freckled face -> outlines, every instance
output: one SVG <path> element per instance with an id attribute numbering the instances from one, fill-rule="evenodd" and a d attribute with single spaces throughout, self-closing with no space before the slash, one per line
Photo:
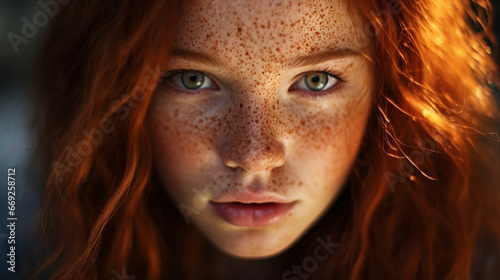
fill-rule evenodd
<path id="1" fill-rule="evenodd" d="M 358 151 L 372 105 L 373 71 L 368 61 L 359 53 L 364 44 L 355 38 L 356 25 L 352 20 L 343 1 L 276 1 L 194 0 L 184 5 L 172 55 L 161 86 L 157 90 L 150 107 L 149 116 L 156 170 L 164 187 L 178 205 L 187 222 L 192 222 L 220 249 L 232 255 L 247 258 L 261 258 L 278 254 L 290 246 L 317 221 L 340 193 Z M 230 206 L 218 212 L 217 202 Z M 283 211 L 278 205 L 287 205 Z"/>

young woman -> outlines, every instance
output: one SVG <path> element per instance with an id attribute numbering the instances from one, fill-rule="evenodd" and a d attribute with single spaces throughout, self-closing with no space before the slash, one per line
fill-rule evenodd
<path id="1" fill-rule="evenodd" d="M 498 137 L 498 108 L 494 94 L 496 69 L 492 59 L 491 8 L 487 1 L 392 0 L 257 1 L 201 0 L 182 1 L 74 1 L 61 6 L 48 34 L 41 75 L 43 97 L 45 102 L 43 154 L 49 168 L 40 223 L 43 259 L 34 277 L 57 279 L 267 279 L 490 279 L 499 274 L 500 231 Z"/>

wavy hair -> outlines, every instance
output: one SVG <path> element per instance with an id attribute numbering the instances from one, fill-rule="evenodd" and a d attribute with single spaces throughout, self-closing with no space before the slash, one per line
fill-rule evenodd
<path id="1" fill-rule="evenodd" d="M 342 246 L 315 274 L 317 278 L 356 279 L 487 279 L 498 267 L 483 267 L 484 258 L 499 258 L 489 252 L 500 251 L 500 189 L 498 150 L 499 111 L 493 84 L 500 80 L 491 54 L 495 41 L 491 31 L 491 7 L 489 1 L 379 0 L 357 0 L 350 3 L 353 15 L 360 15 L 365 23 L 359 35 L 368 37 L 373 53 L 369 58 L 374 66 L 377 84 L 373 111 L 361 150 L 342 198 L 334 207 L 342 207 L 342 219 L 329 213 L 310 231 L 332 234 L 340 239 Z M 208 277 L 209 269 L 201 269 L 196 276 L 189 268 L 194 264 L 190 258 L 202 243 L 185 229 L 177 211 L 160 190 L 154 176 L 146 115 L 149 103 L 164 66 L 168 63 L 168 53 L 174 38 L 181 1 L 75 1 L 63 7 L 52 23 L 41 61 L 40 87 L 44 102 L 43 135 L 40 150 L 50 166 L 44 192 L 44 199 L 38 222 L 43 246 L 44 260 L 39 266 L 34 278 L 44 275 L 51 279 L 109 279 L 113 270 L 127 269 L 127 273 L 152 280 L 190 276 L 196 278 Z M 342 227 L 331 226 L 340 220 Z"/>

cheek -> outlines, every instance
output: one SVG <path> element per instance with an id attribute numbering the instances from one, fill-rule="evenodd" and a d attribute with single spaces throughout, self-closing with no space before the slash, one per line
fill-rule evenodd
<path id="1" fill-rule="evenodd" d="M 347 106 L 333 106 L 326 110 L 302 113 L 299 117 L 295 117 L 292 137 L 294 145 L 294 151 L 302 160 L 306 165 L 310 165 L 313 160 L 313 166 L 322 163 L 322 166 L 333 168 L 346 162 L 346 159 L 353 157 L 352 153 L 356 152 L 358 143 L 364 131 L 364 126 L 367 112 L 354 111 L 347 109 Z"/>
<path id="2" fill-rule="evenodd" d="M 187 172 L 186 168 L 192 168 L 208 163 L 213 156 L 217 122 L 215 118 L 211 118 L 203 115 L 204 108 L 193 106 L 174 108 L 168 105 L 166 100 L 158 99 L 153 103 L 149 113 L 150 127 L 155 154 L 155 159 L 157 166 L 165 168 L 164 172 L 170 169 L 181 174 Z"/>
<path id="3" fill-rule="evenodd" d="M 357 155 L 365 130 L 367 120 L 371 110 L 371 104 L 369 95 L 360 99 L 337 100 L 336 104 L 320 110 L 301 111 L 300 117 L 295 118 L 295 125 L 292 143 L 294 143 L 288 158 L 294 163 L 294 169 L 298 171 L 305 180 L 303 188 L 307 188 L 307 192 L 318 202 L 317 207 L 321 205 L 320 201 L 328 201 L 332 194 L 336 193 L 343 184 Z"/>
<path id="4" fill-rule="evenodd" d="M 295 151 L 303 158 L 314 158 L 319 159 L 324 157 L 325 152 L 333 151 L 337 151 L 339 147 L 339 135 L 343 134 L 344 130 L 344 126 L 340 120 L 343 118 L 343 112 L 333 111 L 331 113 L 321 114 L 315 113 L 297 118 L 295 125 L 295 130 L 296 132 L 294 136 L 296 146 Z"/>

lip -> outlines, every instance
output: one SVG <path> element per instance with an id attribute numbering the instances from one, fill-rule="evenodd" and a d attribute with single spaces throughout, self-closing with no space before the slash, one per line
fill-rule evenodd
<path id="1" fill-rule="evenodd" d="M 245 189 L 244 190 L 217 198 L 211 200 L 212 202 L 219 203 L 227 203 L 238 202 L 247 204 L 256 203 L 262 204 L 263 203 L 290 203 L 294 201 L 289 199 L 288 199 L 278 194 L 272 192 L 262 191 L 255 192 Z"/>
<path id="2" fill-rule="evenodd" d="M 292 209 L 296 202 L 282 203 L 273 202 L 259 203 L 252 203 L 230 202 L 219 203 L 210 200 L 210 204 L 218 216 L 224 220 L 236 226 L 246 226 L 251 227 L 266 226 L 274 224 L 278 222 Z"/>
<path id="3" fill-rule="evenodd" d="M 238 226 L 242 226 L 255 227 L 272 225 L 280 221 L 294 206 L 296 202 L 283 196 L 273 192 L 260 190 L 261 191 L 252 191 L 248 187 L 237 192 L 225 195 L 211 200 L 210 204 L 215 213 L 221 218 L 229 223 Z"/>

